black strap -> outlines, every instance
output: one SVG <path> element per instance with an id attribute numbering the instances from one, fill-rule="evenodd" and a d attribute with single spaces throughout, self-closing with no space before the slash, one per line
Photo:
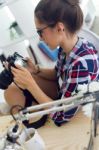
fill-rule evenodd
<path id="1" fill-rule="evenodd" d="M 45 125 L 47 119 L 47 115 L 44 115 L 42 118 L 35 122 L 31 123 L 28 122 L 30 121 L 23 121 L 23 124 L 28 128 L 32 128 L 30 127 L 37 129 Z"/>
<path id="2" fill-rule="evenodd" d="M 32 127 L 36 129 L 41 127 L 46 123 L 47 117 L 49 115 L 45 115 L 41 117 L 38 121 L 32 123 L 28 123 L 30 122 L 26 120 L 27 121 L 23 121 L 23 123 L 27 128 L 31 128 Z M 37 104 L 38 102 L 36 100 L 28 90 L 22 90 L 25 97 L 25 107 L 33 106 L 32 105 L 32 103 L 34 100 Z"/>

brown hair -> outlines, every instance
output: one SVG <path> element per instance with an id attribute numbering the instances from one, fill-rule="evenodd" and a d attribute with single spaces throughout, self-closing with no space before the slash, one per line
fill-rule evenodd
<path id="1" fill-rule="evenodd" d="M 66 27 L 69 31 L 69 32 L 74 33 L 80 29 L 83 23 L 83 14 L 81 9 L 79 5 L 79 0 L 41 0 L 38 4 L 35 9 L 35 15 L 40 22 L 48 25 L 52 24 L 54 27 L 59 21 L 62 22 L 63 22 Z"/>

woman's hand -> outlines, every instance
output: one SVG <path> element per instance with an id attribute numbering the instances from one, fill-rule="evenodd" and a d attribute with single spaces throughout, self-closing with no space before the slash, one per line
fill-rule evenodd
<path id="1" fill-rule="evenodd" d="M 14 81 L 20 88 L 24 89 L 28 89 L 28 87 L 32 84 L 30 83 L 35 82 L 30 72 L 25 68 L 18 65 L 15 66 L 18 68 L 11 67 L 11 71 L 14 76 Z"/>
<path id="2" fill-rule="evenodd" d="M 31 59 L 27 57 L 25 59 L 27 62 L 27 67 L 26 67 L 30 73 L 36 72 L 36 68 Z"/>

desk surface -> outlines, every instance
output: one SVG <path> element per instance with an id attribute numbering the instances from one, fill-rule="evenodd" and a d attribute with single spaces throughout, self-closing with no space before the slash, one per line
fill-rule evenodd
<path id="1" fill-rule="evenodd" d="M 91 119 L 88 117 L 84 115 L 82 111 L 79 111 L 76 116 L 68 123 L 60 127 L 55 126 L 53 122 L 50 120 L 47 121 L 46 125 L 38 129 L 38 131 L 41 136 L 45 142 L 46 146 L 46 150 L 83 150 L 88 147 L 90 139 L 91 133 Z M 5 130 L 6 129 L 11 125 L 13 121 L 11 116 L 1 116 L 0 119 L 0 132 L 4 132 Z"/>
<path id="2" fill-rule="evenodd" d="M 91 119 L 87 117 L 82 113 L 84 112 L 79 112 L 70 122 L 60 127 L 56 127 L 52 121 L 47 122 L 45 126 L 39 129 L 38 130 L 39 134 L 41 135 L 44 140 L 46 144 L 47 149 L 50 150 L 84 150 L 84 148 L 87 148 L 89 144 L 91 133 Z"/>

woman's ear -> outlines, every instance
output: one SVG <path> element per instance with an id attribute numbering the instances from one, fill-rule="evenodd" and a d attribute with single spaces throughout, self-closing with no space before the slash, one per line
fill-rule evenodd
<path id="1" fill-rule="evenodd" d="M 58 22 L 57 25 L 57 30 L 58 32 L 62 31 L 63 32 L 65 28 L 64 24 L 62 22 Z"/>

